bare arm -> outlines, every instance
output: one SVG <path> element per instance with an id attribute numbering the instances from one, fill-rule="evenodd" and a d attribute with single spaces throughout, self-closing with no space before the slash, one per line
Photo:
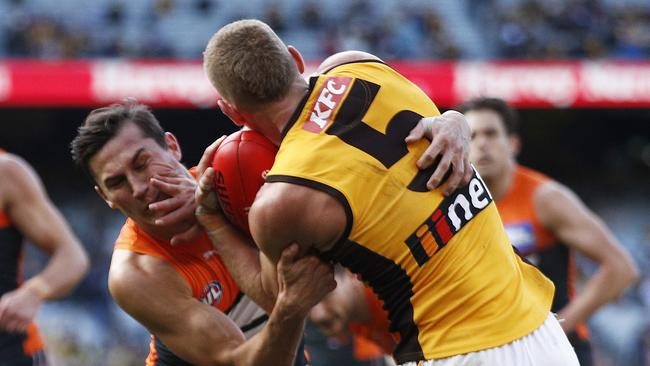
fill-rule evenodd
<path id="1" fill-rule="evenodd" d="M 281 281 L 283 287 L 276 306 L 263 330 L 248 341 L 234 323 L 222 312 L 193 298 L 190 289 L 176 272 L 167 262 L 153 257 L 138 255 L 125 250 L 115 250 L 109 280 L 109 288 L 117 303 L 128 313 L 146 327 L 177 355 L 188 362 L 198 365 L 258 365 L 262 364 L 291 365 L 303 330 L 304 320 L 311 302 L 315 302 L 324 295 L 323 291 L 333 289 L 333 284 L 324 282 L 321 290 L 315 291 L 304 288 L 305 276 L 317 275 L 326 278 L 328 269 L 315 263 L 315 259 L 294 262 L 294 257 L 290 251 L 283 257 Z"/>
<path id="2" fill-rule="evenodd" d="M 43 301 L 59 298 L 69 293 L 81 280 L 85 275 L 89 265 L 89 260 L 79 241 L 73 233 L 63 217 L 48 198 L 40 180 L 30 166 L 20 158 L 10 155 L 0 159 L 0 175 L 6 184 L 2 184 L 2 207 L 18 230 L 28 239 L 50 256 L 48 263 L 42 271 L 28 280 L 17 290 L 7 293 L 0 300 L 0 327 L 5 327 L 10 330 L 19 330 L 24 331 Z"/>
<path id="3" fill-rule="evenodd" d="M 262 284 L 266 293 L 276 293 L 278 285 L 274 283 L 273 268 L 277 263 L 283 250 L 292 243 L 299 243 L 301 254 L 322 252 L 328 250 L 340 239 L 344 232 L 347 224 L 345 211 L 341 203 L 328 194 L 314 189 L 298 185 L 286 183 L 267 183 L 261 188 L 249 213 L 249 221 L 251 232 L 255 242 L 264 254 L 261 261 L 262 271 Z"/>
<path id="4" fill-rule="evenodd" d="M 251 238 L 244 235 L 227 221 L 220 209 L 215 192 L 215 171 L 210 167 L 205 169 L 199 180 L 196 191 L 196 200 L 197 204 L 196 217 L 235 280 L 241 289 L 245 293 L 268 313 L 272 311 L 278 293 L 270 293 L 263 290 L 260 259 L 261 253 Z M 271 276 L 276 276 L 275 267 Z"/>
<path id="5" fill-rule="evenodd" d="M 577 324 L 588 319 L 591 314 L 604 304 L 615 298 L 626 288 L 638 278 L 638 270 L 628 254 L 602 221 L 582 203 L 580 199 L 569 189 L 555 182 L 549 182 L 540 188 L 536 193 L 534 199 L 536 210 L 541 223 L 558 237 L 565 244 L 597 262 L 599 266 L 597 272 L 588 281 L 583 291 L 564 308 L 559 313 L 560 318 L 565 318 L 562 326 L 566 332 L 573 330 Z"/>

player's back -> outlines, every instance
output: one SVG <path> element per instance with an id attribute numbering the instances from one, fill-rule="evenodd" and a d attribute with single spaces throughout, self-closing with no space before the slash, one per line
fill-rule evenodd
<path id="1" fill-rule="evenodd" d="M 391 322 L 391 331 L 398 331 L 401 340 L 394 355 L 398 363 L 445 357 L 502 345 L 530 333 L 547 318 L 553 290 L 552 284 L 533 267 L 523 263 L 513 251 L 486 186 L 476 172 L 469 183 L 445 199 L 438 190 L 427 191 L 425 184 L 432 171 L 418 171 L 416 161 L 429 144 L 425 140 L 407 147 L 403 140 L 421 117 L 439 114 L 437 108 L 421 90 L 383 63 L 377 62 L 359 62 L 339 66 L 322 76 L 311 79 L 309 95 L 285 133 L 274 167 L 267 177 L 267 181 L 300 184 L 330 193 L 341 202 L 347 213 L 348 226 L 342 240 L 324 255 L 341 263 L 364 278 L 385 303 Z"/>

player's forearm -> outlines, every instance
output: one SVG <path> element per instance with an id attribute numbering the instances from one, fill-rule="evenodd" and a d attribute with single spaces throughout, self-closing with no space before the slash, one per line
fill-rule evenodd
<path id="1" fill-rule="evenodd" d="M 42 271 L 25 282 L 23 286 L 30 289 L 38 295 L 42 300 L 50 300 L 59 298 L 64 296 L 73 290 L 86 274 L 89 266 L 89 260 L 85 252 L 77 240 L 71 239 L 68 243 L 59 245 L 56 250 L 52 253 L 47 265 Z"/>
<path id="2" fill-rule="evenodd" d="M 283 300 L 282 295 L 279 295 L 277 304 L 271 314 L 268 322 L 262 331 L 249 340 L 233 352 L 233 364 L 239 366 L 266 365 L 289 366 L 294 364 L 298 346 L 303 333 L 306 315 L 299 311 L 293 306 L 287 303 Z"/>
<path id="3" fill-rule="evenodd" d="M 624 262 L 618 263 L 613 261 L 609 263 L 602 263 L 597 271 L 586 284 L 582 292 L 577 296 L 563 309 L 559 313 L 559 317 L 565 319 L 561 326 L 567 331 L 573 330 L 578 323 L 585 321 L 600 307 L 619 296 L 638 276 L 636 269 L 633 264 L 631 266 Z"/>
<path id="4" fill-rule="evenodd" d="M 248 242 L 246 238 L 233 227 L 226 227 L 216 232 L 208 232 L 211 241 L 241 290 L 268 313 L 270 313 L 275 302 L 275 297 L 269 295 L 263 290 L 261 276 L 261 272 L 259 256 L 259 251 L 252 242 Z"/>

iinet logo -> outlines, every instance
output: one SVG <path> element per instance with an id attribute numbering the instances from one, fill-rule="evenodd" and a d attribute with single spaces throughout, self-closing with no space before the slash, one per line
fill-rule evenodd
<path id="1" fill-rule="evenodd" d="M 352 78 L 348 77 L 328 77 L 321 88 L 317 93 L 318 97 L 309 115 L 308 119 L 304 124 L 303 129 L 315 133 L 319 133 L 326 129 L 333 120 L 335 112 L 349 87 L 352 82 Z"/>
<path id="2" fill-rule="evenodd" d="M 431 257 L 445 246 L 451 239 L 458 232 L 492 201 L 490 193 L 479 175 L 475 171 L 468 185 L 459 188 L 451 195 L 445 198 L 436 209 L 405 241 L 420 266 L 424 265 Z"/>

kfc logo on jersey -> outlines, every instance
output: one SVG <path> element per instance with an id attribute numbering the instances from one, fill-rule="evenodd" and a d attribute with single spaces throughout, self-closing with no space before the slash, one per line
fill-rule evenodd
<path id="1" fill-rule="evenodd" d="M 203 290 L 203 295 L 200 299 L 200 301 L 208 305 L 212 306 L 218 304 L 221 299 L 222 295 L 223 295 L 222 286 L 219 281 L 211 281 Z"/>
<path id="2" fill-rule="evenodd" d="M 492 198 L 485 184 L 475 170 L 473 175 L 468 185 L 459 188 L 451 195 L 443 200 L 430 217 L 425 220 L 405 241 L 419 265 L 424 265 L 430 258 L 447 244 L 451 238 L 491 202 Z"/>
<path id="3" fill-rule="evenodd" d="M 308 115 L 308 118 L 303 127 L 304 130 L 316 133 L 319 133 L 326 129 L 333 120 L 340 103 L 353 80 L 351 77 L 327 77 L 320 89 L 317 93 L 318 97 Z"/>

